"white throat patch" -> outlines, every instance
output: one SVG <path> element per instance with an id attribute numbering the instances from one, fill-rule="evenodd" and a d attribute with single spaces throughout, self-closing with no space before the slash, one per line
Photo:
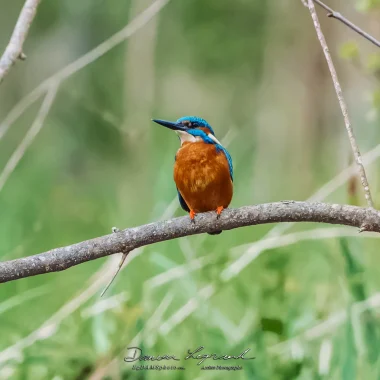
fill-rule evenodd
<path id="1" fill-rule="evenodd" d="M 194 136 L 184 131 L 178 130 L 176 132 L 179 137 L 180 137 L 181 145 L 181 147 L 184 142 L 198 142 L 203 141 L 201 137 L 199 136 Z M 215 136 L 210 133 L 209 132 L 208 137 L 212 140 L 217 144 L 221 145 L 221 144 L 217 139 Z"/>
<path id="2" fill-rule="evenodd" d="M 194 136 L 184 131 L 177 130 L 176 132 L 180 139 L 181 145 L 185 142 L 198 142 L 202 141 L 202 138 L 199 136 Z"/>

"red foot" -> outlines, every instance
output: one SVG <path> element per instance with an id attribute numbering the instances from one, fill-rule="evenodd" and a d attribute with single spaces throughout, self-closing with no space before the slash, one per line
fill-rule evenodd
<path id="1" fill-rule="evenodd" d="M 224 209 L 224 207 L 222 206 L 217 207 L 217 211 L 216 209 L 217 214 L 217 218 L 219 218 L 221 214 Z"/>
<path id="2" fill-rule="evenodd" d="M 196 222 L 195 221 L 194 219 L 196 214 L 194 210 L 190 210 L 190 214 L 189 212 L 190 218 L 192 223 Z"/>

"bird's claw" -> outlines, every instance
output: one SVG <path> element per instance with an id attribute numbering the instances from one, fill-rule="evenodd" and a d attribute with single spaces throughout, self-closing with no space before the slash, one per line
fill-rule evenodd
<path id="1" fill-rule="evenodd" d="M 217 219 L 219 219 L 223 210 L 224 210 L 224 207 L 223 206 L 219 206 L 216 211 L 217 213 Z"/>
<path id="2" fill-rule="evenodd" d="M 189 214 L 190 214 L 190 219 L 192 224 L 195 224 L 195 215 L 196 215 L 195 211 L 191 210 Z"/>

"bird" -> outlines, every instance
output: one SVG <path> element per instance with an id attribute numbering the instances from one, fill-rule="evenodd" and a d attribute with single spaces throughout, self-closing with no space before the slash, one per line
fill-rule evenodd
<path id="1" fill-rule="evenodd" d="M 191 222 L 195 222 L 195 214 L 210 211 L 216 211 L 218 220 L 224 209 L 228 207 L 232 199 L 233 193 L 233 168 L 232 159 L 227 149 L 223 147 L 216 137 L 211 125 L 204 119 L 196 116 L 185 116 L 180 118 L 175 122 L 158 119 L 152 119 L 152 121 L 176 132 L 179 138 L 181 145 L 175 156 L 174 171 L 174 181 L 176 185 L 179 201 L 183 210 L 189 213 Z M 217 235 L 223 231 L 215 231 L 208 234 L 213 235 Z"/>

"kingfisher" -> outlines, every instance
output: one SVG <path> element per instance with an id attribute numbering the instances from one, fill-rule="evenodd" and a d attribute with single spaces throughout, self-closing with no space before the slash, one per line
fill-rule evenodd
<path id="1" fill-rule="evenodd" d="M 213 129 L 207 121 L 199 117 L 193 116 L 186 116 L 180 118 L 175 122 L 157 119 L 151 119 L 156 123 L 175 131 L 179 137 L 181 145 L 176 154 L 174 168 L 174 180 L 176 185 L 179 201 L 182 209 L 189 213 L 191 221 L 194 222 L 195 216 L 198 213 L 210 211 L 216 211 L 218 219 L 223 210 L 229 206 L 233 195 L 233 170 L 232 159 L 229 153 L 216 138 Z M 220 234 L 222 230 L 210 233 L 212 235 Z"/>

